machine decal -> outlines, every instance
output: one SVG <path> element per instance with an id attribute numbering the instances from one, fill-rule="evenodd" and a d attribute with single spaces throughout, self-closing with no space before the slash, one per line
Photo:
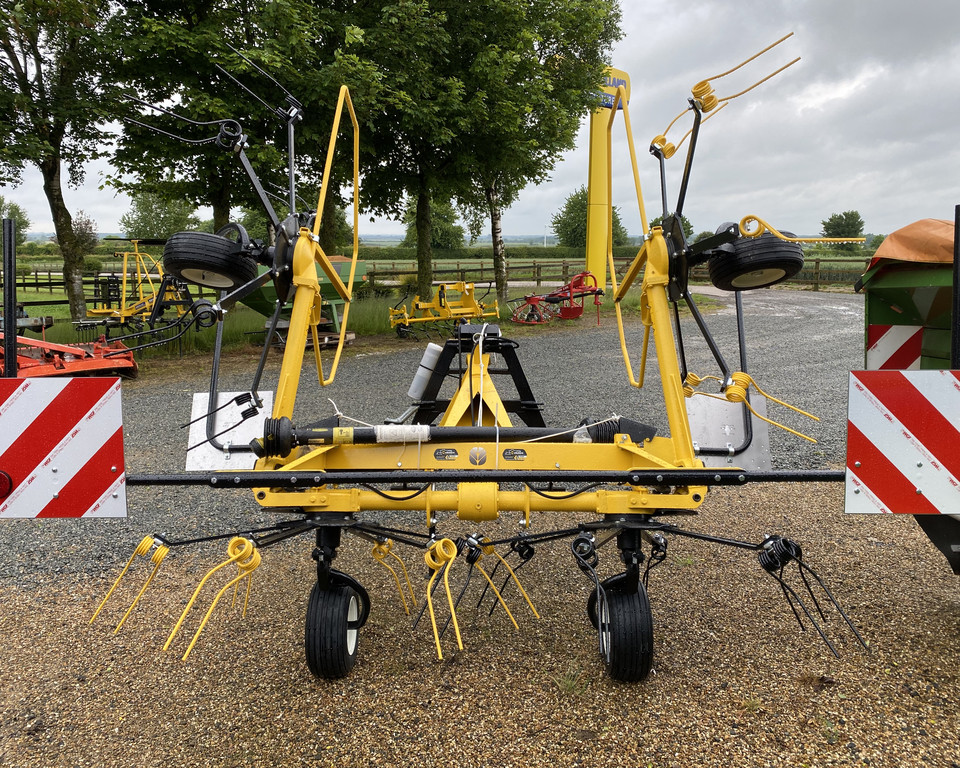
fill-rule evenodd
<path id="1" fill-rule="evenodd" d="M 8 379 L 0 381 L 0 469 L 10 480 L 3 486 L 10 491 L 0 502 L 0 518 L 79 517 L 126 517 L 120 381 L 114 378 L 90 378 L 85 379 Z"/>
<path id="2" fill-rule="evenodd" d="M 960 509 L 960 458 L 955 449 L 960 439 L 960 371 L 862 371 L 851 373 L 849 390 L 846 512 L 871 512 L 924 514 L 953 513 Z"/>

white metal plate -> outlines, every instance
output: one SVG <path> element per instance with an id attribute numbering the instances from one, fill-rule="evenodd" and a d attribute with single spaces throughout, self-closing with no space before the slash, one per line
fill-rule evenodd
<path id="1" fill-rule="evenodd" d="M 212 409 L 208 407 L 209 393 L 194 393 L 186 457 L 186 471 L 209 471 L 239 469 L 252 469 L 257 457 L 249 450 L 232 450 L 235 445 L 245 449 L 253 439 L 262 437 L 264 421 L 272 414 L 273 392 L 259 392 L 263 406 L 257 415 L 242 421 L 241 412 L 253 406 L 253 401 L 239 406 L 231 400 L 243 392 L 220 392 L 214 407 L 226 405 L 223 409 L 212 415 L 213 424 L 212 435 L 221 435 L 215 439 L 225 448 L 221 451 L 207 441 L 207 419 L 203 418 Z"/>

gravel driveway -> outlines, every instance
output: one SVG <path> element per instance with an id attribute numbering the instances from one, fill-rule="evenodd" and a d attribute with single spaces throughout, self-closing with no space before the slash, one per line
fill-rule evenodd
<path id="1" fill-rule="evenodd" d="M 146 574 L 139 569 L 92 627 L 86 621 L 141 536 L 159 531 L 182 539 L 270 522 L 245 492 L 130 488 L 128 519 L 121 521 L 5 521 L 0 524 L 0 632 L 0 766 L 192 765 L 401 765 L 792 766 L 796 765 L 959 766 L 960 584 L 910 518 L 844 517 L 840 484 L 715 489 L 687 528 L 753 540 L 775 532 L 797 539 L 873 648 L 864 654 L 832 613 L 826 627 L 841 653 L 836 660 L 812 630 L 800 631 L 777 587 L 748 553 L 674 537 L 667 562 L 651 575 L 650 595 L 656 626 L 655 675 L 639 686 L 615 684 L 605 676 L 583 608 L 590 586 L 574 565 L 566 544 L 544 545 L 520 575 L 543 617 L 538 621 L 514 602 L 521 629 L 515 632 L 502 613 L 465 607 L 460 618 L 466 649 L 457 653 L 448 643 L 441 663 L 424 622 L 413 632 L 387 572 L 369 557 L 367 545 L 348 538 L 336 564 L 366 585 L 374 600 L 357 667 L 345 681 L 314 681 L 303 662 L 302 621 L 313 569 L 307 540 L 295 540 L 265 551 L 245 619 L 225 606 L 218 611 L 187 663 L 159 648 L 203 573 L 224 558 L 222 544 L 174 551 L 128 624 L 116 636 L 110 633 Z M 768 393 L 821 417 L 817 424 L 773 404 L 767 414 L 818 439 L 815 446 L 773 429 L 769 439 L 775 468 L 842 467 L 848 370 L 862 364 L 862 298 L 845 294 L 768 290 L 745 294 L 751 375 Z M 627 382 L 612 320 L 598 328 L 586 317 L 571 331 L 521 335 L 520 357 L 550 424 L 569 424 L 614 412 L 662 427 L 656 382 L 637 393 Z M 205 360 L 150 363 L 139 380 L 123 383 L 127 470 L 131 473 L 182 471 L 191 392 L 206 391 L 208 372 Z M 330 397 L 344 414 L 374 423 L 403 412 L 422 343 L 359 343 L 346 355 L 333 385 L 321 391 L 311 370 L 304 373 L 298 416 L 312 420 L 331 413 Z M 732 366 L 737 368 L 733 316 L 726 298 L 707 319 Z M 257 352 L 230 355 L 221 377 L 223 390 L 247 388 Z M 686 321 L 689 368 L 700 375 L 717 372 Z M 603 575 L 618 571 L 616 552 L 603 550 Z M 512 533 L 510 521 L 500 521 L 489 532 L 495 537 Z M 630 326 L 631 350 L 640 350 L 640 328 Z"/>

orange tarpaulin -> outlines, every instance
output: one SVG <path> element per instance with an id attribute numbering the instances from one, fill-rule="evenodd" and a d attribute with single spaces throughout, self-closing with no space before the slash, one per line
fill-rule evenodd
<path id="1" fill-rule="evenodd" d="M 952 263 L 954 250 L 954 222 L 949 220 L 931 219 L 923 219 L 908 225 L 889 234 L 878 248 L 870 264 L 871 269 L 881 260 L 935 263 Z"/>

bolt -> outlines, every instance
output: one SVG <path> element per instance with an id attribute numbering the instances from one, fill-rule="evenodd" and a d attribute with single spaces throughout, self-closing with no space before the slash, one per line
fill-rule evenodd
<path id="1" fill-rule="evenodd" d="M 58 493 L 54 493 L 53 495 L 53 499 L 57 499 L 59 498 L 59 494 Z"/>
<path id="2" fill-rule="evenodd" d="M 117 472 L 117 468 L 116 466 L 112 466 L 111 468 L 111 472 L 115 473 Z"/>
<path id="3" fill-rule="evenodd" d="M 116 492 L 115 491 L 112 495 L 112 497 L 116 499 L 117 498 L 119 497 L 119 494 Z"/>
<path id="4" fill-rule="evenodd" d="M 58 472 L 58 469 L 55 467 L 51 468 L 51 470 L 54 473 Z"/>
<path id="5" fill-rule="evenodd" d="M 922 462 L 920 461 L 917 462 L 917 467 L 920 468 L 923 466 Z"/>
<path id="6" fill-rule="evenodd" d="M 862 465 L 860 461 L 856 461 L 854 465 L 855 467 L 856 468 L 860 468 Z"/>
<path id="7" fill-rule="evenodd" d="M 860 489 L 858 488 L 856 490 L 855 488 L 853 492 L 855 495 L 860 493 Z"/>
<path id="8" fill-rule="evenodd" d="M 922 489 L 918 488 L 916 490 L 916 494 L 918 495 L 922 495 L 923 492 Z"/>

